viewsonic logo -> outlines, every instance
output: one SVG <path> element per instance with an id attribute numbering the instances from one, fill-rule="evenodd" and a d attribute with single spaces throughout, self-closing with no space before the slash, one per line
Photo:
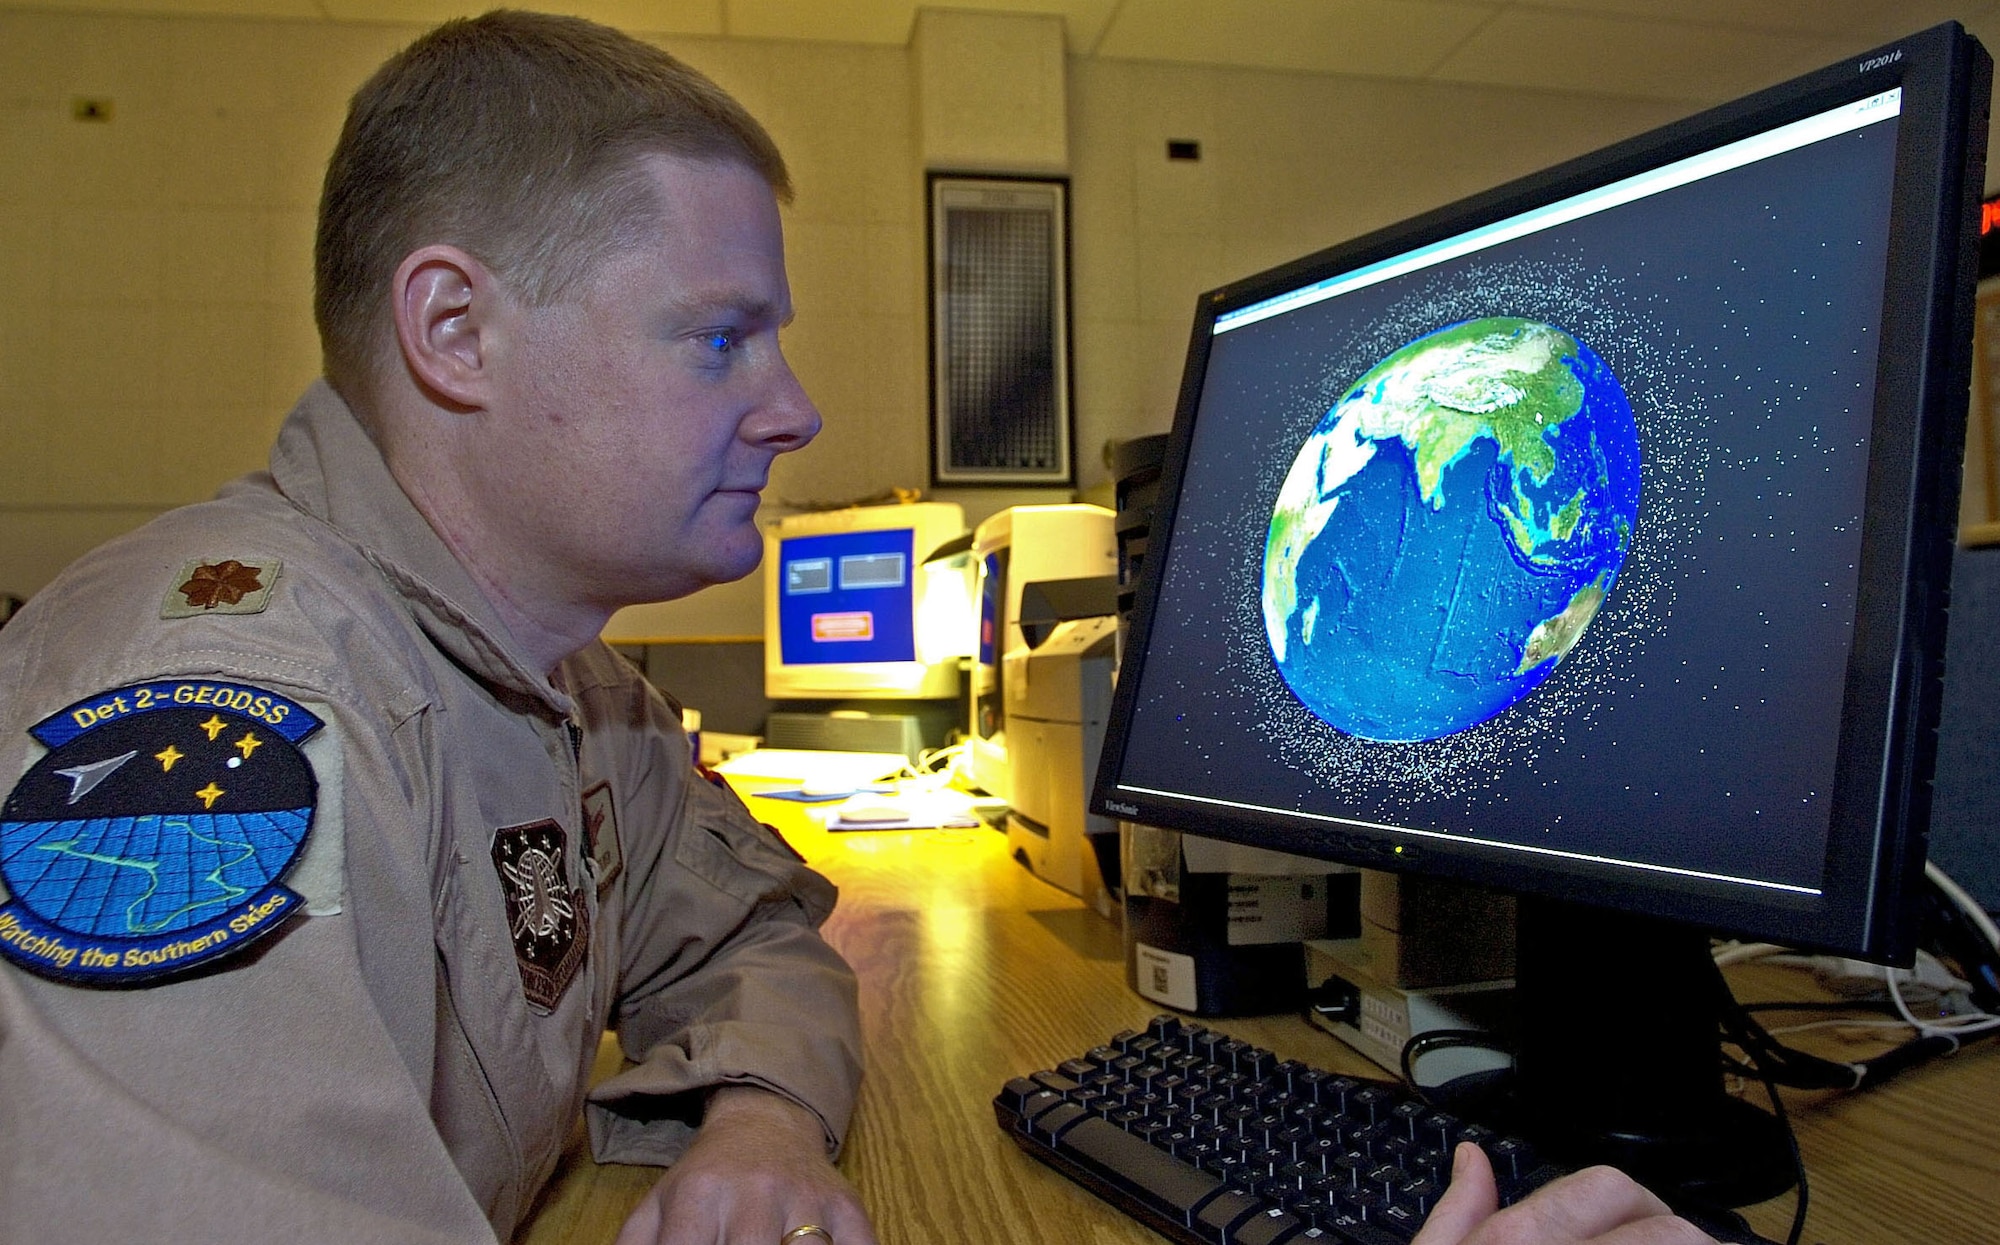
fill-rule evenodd
<path id="1" fill-rule="evenodd" d="M 1138 807 L 1130 804 L 1107 800 L 1104 805 L 1106 811 L 1125 817 L 1136 817 L 1139 813 Z"/>
<path id="2" fill-rule="evenodd" d="M 1860 62 L 1858 67 L 1860 73 L 1866 73 L 1883 67 L 1901 60 L 1903 56 L 1902 50 L 1898 50 Z"/>

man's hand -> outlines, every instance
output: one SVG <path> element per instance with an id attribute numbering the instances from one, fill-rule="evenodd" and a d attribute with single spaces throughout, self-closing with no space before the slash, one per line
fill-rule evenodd
<path id="1" fill-rule="evenodd" d="M 1508 1209 L 1499 1209 L 1496 1183 L 1490 1163 L 1478 1146 L 1463 1142 L 1455 1150 L 1451 1185 L 1434 1209 L 1412 1245 L 1692 1245 L 1715 1245 L 1709 1237 L 1673 1213 L 1648 1191 L 1614 1168 L 1594 1167 L 1561 1178 Z"/>
<path id="2" fill-rule="evenodd" d="M 617 1239 L 617 1245 L 778 1245 L 787 1231 L 808 1224 L 822 1227 L 836 1245 L 878 1245 L 856 1193 L 827 1160 L 821 1124 L 810 1112 L 785 1098 L 756 1088 L 729 1086 L 712 1094 L 695 1140 L 631 1214 Z M 800 1245 L 825 1245 L 810 1237 Z"/>

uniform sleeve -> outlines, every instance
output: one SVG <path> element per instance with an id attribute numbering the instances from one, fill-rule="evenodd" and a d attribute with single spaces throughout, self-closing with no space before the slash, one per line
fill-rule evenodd
<path id="1" fill-rule="evenodd" d="M 179 1241 L 229 1245 L 282 1241 L 399 1242 L 492 1242 L 494 1230 L 429 1116 L 430 1055 L 399 1049 L 387 1008 L 421 1026 L 435 1018 L 435 966 L 427 872 L 402 793 L 357 782 L 350 747 L 387 746 L 385 735 L 358 739 L 328 712 L 328 743 L 349 760 L 344 802 L 333 798 L 332 774 L 322 769 L 312 841 L 345 844 L 345 866 L 336 866 L 326 915 L 296 915 L 269 936 L 169 979 L 84 985 L 52 980 L 0 959 L 0 1239 L 48 1245 Z M 0 729 L 0 772 L 9 786 L 26 767 L 27 732 Z M 356 822 L 386 819 L 405 832 L 392 850 L 379 834 L 355 834 Z M 377 969 L 389 992 L 370 990 L 364 965 Z M 385 770 L 385 757 L 368 750 L 363 768 Z M 364 940 L 364 921 L 383 931 Z M 17 685 L 0 669 L 0 687 Z"/>
<path id="2" fill-rule="evenodd" d="M 191 979 L 140 988 L 98 991 L 46 981 L 0 964 L 0 1200 L 0 1237 L 44 1245 L 197 1240 L 212 1245 L 284 1240 L 359 1243 L 476 1242 L 496 1239 L 427 1116 L 425 1099 L 378 1020 L 357 975 L 346 917 L 308 918 L 267 946 Z"/>
<path id="3" fill-rule="evenodd" d="M 689 1144 L 707 1092 L 724 1085 L 751 1085 L 778 1093 L 812 1110 L 822 1122 L 830 1154 L 837 1151 L 853 1107 L 861 1072 L 857 990 L 852 970 L 816 931 L 835 903 L 836 891 L 753 818 L 736 797 L 694 774 L 685 737 L 658 694 L 648 691 L 639 720 L 637 781 L 620 826 L 627 836 L 619 1000 L 614 1019 L 624 1051 L 637 1064 L 593 1089 L 585 1115 L 599 1161 L 670 1164 Z"/>

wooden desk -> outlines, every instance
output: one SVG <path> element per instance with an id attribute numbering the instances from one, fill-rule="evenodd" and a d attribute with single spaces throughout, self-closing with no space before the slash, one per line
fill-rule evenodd
<path id="1" fill-rule="evenodd" d="M 751 799 L 752 811 L 781 828 L 795 847 L 841 887 L 841 902 L 825 933 L 858 971 L 866 1042 L 866 1081 L 840 1165 L 874 1216 L 883 1245 L 1157 1245 L 1161 1238 L 1021 1153 L 995 1125 L 990 1101 L 1006 1079 L 1076 1055 L 1122 1028 L 1140 1028 L 1161 1009 L 1126 989 L 1117 927 L 1007 858 L 1003 835 L 989 830 L 827 834 L 786 802 Z M 1806 1241 L 1843 1245 L 1920 1241 L 1946 1245 L 1992 1243 L 2000 1231 L 2000 1044 L 1988 1043 L 1863 1096 L 1796 1094 L 1789 1097 L 1813 1189 Z M 516 1239 L 526 1245 L 597 1245 L 612 1242 L 626 1213 L 658 1177 L 656 1169 L 594 1164 L 579 1127 L 550 1190 Z M 1373 1065 L 1295 1016 L 1227 1020 L 1217 1026 L 1286 1056 L 1341 1071 L 1379 1076 Z M 1758 1231 L 1782 1241 L 1793 1210 L 1789 1195 L 1747 1212 Z M 1751 969 L 1741 978 L 1740 997 L 1777 997 L 1797 986 L 1775 971 Z M 616 1067 L 616 1047 L 607 1042 L 603 1067 Z"/>

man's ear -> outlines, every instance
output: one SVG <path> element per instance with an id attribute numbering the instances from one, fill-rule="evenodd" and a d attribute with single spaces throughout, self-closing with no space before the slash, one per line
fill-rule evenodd
<path id="1" fill-rule="evenodd" d="M 394 274 L 391 291 L 394 326 L 402 360 L 414 379 L 437 397 L 462 408 L 475 409 L 485 407 L 488 387 L 489 324 L 501 295 L 495 277 L 479 261 L 459 248 L 441 244 L 425 246 L 406 256 Z"/>

